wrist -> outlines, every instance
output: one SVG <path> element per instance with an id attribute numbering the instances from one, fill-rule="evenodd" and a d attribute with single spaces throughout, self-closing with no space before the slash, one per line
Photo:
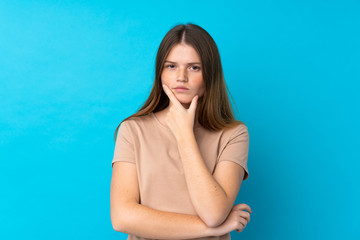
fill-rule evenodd
<path id="1" fill-rule="evenodd" d="M 207 236 L 212 237 L 216 236 L 214 237 L 218 236 L 218 234 L 216 230 L 216 228 L 207 227 L 205 231 L 206 235 Z"/>
<path id="2" fill-rule="evenodd" d="M 187 130 L 183 131 L 178 134 L 177 134 L 176 138 L 178 143 L 187 142 L 189 142 L 189 139 L 194 138 L 195 138 L 194 133 L 195 132 L 188 130 L 190 131 L 185 131 Z"/>

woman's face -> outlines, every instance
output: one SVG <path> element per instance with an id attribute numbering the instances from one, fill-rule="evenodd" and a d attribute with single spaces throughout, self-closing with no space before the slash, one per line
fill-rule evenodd
<path id="1" fill-rule="evenodd" d="M 172 48 L 167 57 L 164 64 L 161 75 L 161 79 L 162 83 L 168 86 L 171 90 L 178 100 L 185 108 L 189 107 L 192 100 L 195 95 L 202 97 L 205 91 L 205 85 L 203 79 L 202 70 L 202 66 L 200 58 L 196 51 L 192 46 L 184 44 L 177 44 Z"/>

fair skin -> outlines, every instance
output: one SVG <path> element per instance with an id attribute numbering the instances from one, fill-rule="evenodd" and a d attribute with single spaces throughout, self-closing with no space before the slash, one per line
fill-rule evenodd
<path id="1" fill-rule="evenodd" d="M 218 163 L 213 176 L 208 170 L 203 160 L 196 142 L 193 129 L 196 120 L 197 99 L 204 94 L 205 88 L 202 76 L 201 61 L 196 51 L 190 45 L 178 44 L 172 49 L 167 57 L 161 76 L 164 91 L 170 99 L 169 106 L 162 111 L 156 113 L 158 119 L 168 126 L 176 139 L 190 196 L 197 215 L 191 215 L 160 211 L 139 204 L 140 196 L 136 167 L 133 163 L 121 162 L 114 163 L 111 184 L 111 220 L 115 230 L 147 238 L 170 239 L 184 239 L 211 236 L 220 236 L 235 230 L 242 231 L 250 220 L 251 208 L 245 204 L 240 204 L 233 206 L 244 175 L 244 169 L 237 164 L 229 161 L 222 161 Z M 189 90 L 176 90 L 177 86 L 184 86 Z"/>

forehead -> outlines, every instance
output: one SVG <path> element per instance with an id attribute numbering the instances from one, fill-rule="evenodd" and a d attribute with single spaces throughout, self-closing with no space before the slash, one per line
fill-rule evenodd
<path id="1" fill-rule="evenodd" d="M 168 61 L 183 63 L 196 62 L 201 62 L 201 61 L 200 57 L 196 51 L 191 45 L 183 44 L 177 44 L 171 49 L 166 59 Z"/>

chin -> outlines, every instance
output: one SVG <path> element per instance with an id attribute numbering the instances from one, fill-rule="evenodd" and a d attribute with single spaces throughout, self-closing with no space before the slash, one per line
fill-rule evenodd
<path id="1" fill-rule="evenodd" d="M 191 104 L 191 100 L 185 99 L 187 100 L 183 99 L 185 100 L 179 99 L 178 99 L 181 104 Z"/>

